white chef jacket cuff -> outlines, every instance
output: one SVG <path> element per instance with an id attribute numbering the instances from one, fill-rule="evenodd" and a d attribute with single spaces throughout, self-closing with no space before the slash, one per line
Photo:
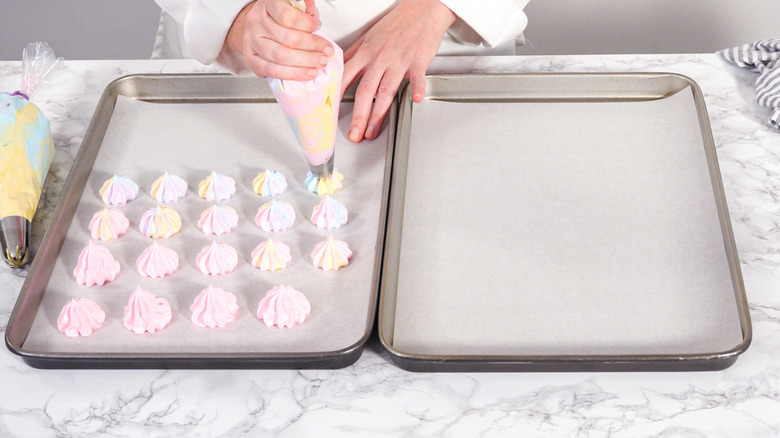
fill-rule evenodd
<path id="1" fill-rule="evenodd" d="M 183 31 L 185 43 L 195 59 L 204 64 L 212 64 L 220 55 L 221 64 L 230 69 L 234 69 L 231 62 L 224 62 L 231 58 L 228 54 L 221 54 L 227 34 L 234 20 L 238 14 L 251 0 L 200 0 L 194 2 L 188 9 L 183 24 Z M 229 48 L 225 50 L 232 52 Z"/>
<path id="2" fill-rule="evenodd" d="M 489 2 L 470 0 L 439 0 L 459 17 L 448 31 L 454 38 L 462 43 L 470 45 L 477 45 L 482 44 L 488 47 L 495 47 L 507 42 L 519 36 L 527 25 L 527 17 L 521 9 L 528 1 L 493 1 Z M 489 13 L 486 13 L 486 8 L 489 8 Z M 501 17 L 497 22 L 496 17 Z"/>

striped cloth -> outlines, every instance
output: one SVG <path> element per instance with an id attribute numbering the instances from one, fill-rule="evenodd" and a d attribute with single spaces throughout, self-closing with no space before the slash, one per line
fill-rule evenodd
<path id="1" fill-rule="evenodd" d="M 740 67 L 749 69 L 760 74 L 756 82 L 756 99 L 759 104 L 773 110 L 769 120 L 769 124 L 780 131 L 780 39 L 768 39 L 729 49 L 718 51 L 718 55 Z"/>

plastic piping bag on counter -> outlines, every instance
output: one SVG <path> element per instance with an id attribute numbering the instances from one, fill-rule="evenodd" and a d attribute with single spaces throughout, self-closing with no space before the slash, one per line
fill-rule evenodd
<path id="1" fill-rule="evenodd" d="M 48 120 L 30 99 L 44 78 L 52 71 L 59 60 L 55 57 L 52 49 L 45 43 L 33 43 L 24 48 L 22 62 L 22 82 L 19 90 L 11 93 L 6 92 L 0 93 L 0 243 L 2 247 L 2 257 L 11 267 L 21 267 L 29 261 L 29 250 L 28 246 L 31 223 L 39 202 L 45 180 L 54 157 L 54 149 L 51 132 Z"/>
<path id="2" fill-rule="evenodd" d="M 303 148 L 305 157 L 313 175 L 319 178 L 327 178 L 332 176 L 335 138 L 337 132 L 339 109 L 341 98 L 341 85 L 344 66 L 342 49 L 323 33 L 317 31 L 313 33 L 324 38 L 330 42 L 334 48 L 334 54 L 330 56 L 326 65 L 318 69 L 318 76 L 308 81 L 282 80 L 268 77 L 269 85 L 287 120 L 298 142 Z M 303 1 L 290 0 L 291 6 L 305 12 L 305 5 Z"/>

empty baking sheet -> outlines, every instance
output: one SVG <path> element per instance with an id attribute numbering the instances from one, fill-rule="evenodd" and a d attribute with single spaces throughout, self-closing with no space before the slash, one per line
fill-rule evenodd
<path id="1" fill-rule="evenodd" d="M 23 289 L 8 330 L 7 343 L 32 365 L 46 367 L 343 367 L 357 360 L 373 325 L 384 220 L 388 147 L 392 145 L 392 128 L 375 140 L 355 146 L 346 140 L 351 105 L 343 105 L 336 148 L 336 168 L 345 175 L 344 188 L 332 195 L 349 209 L 349 222 L 336 231 L 321 230 L 310 222 L 311 212 L 321 198 L 308 192 L 303 183 L 309 168 L 291 131 L 264 80 L 218 75 L 129 76 L 109 85 L 86 138 L 50 227 Z M 99 243 L 107 247 L 122 266 L 116 280 L 101 286 L 86 287 L 76 284 L 72 272 L 82 248 L 90 241 L 88 226 L 92 214 L 106 206 L 97 194 L 103 182 L 116 172 L 135 180 L 141 189 L 136 199 L 117 207 L 131 220 L 128 233 L 116 240 Z M 158 204 L 149 194 L 152 182 L 166 170 L 185 179 L 189 186 L 185 197 L 170 205 L 182 216 L 183 226 L 179 234 L 157 242 L 175 250 L 180 257 L 178 270 L 164 279 L 149 279 L 139 275 L 134 261 L 152 241 L 137 230 L 142 213 Z M 237 193 L 221 204 L 233 207 L 239 214 L 238 228 L 226 236 L 207 236 L 196 226 L 201 212 L 213 204 L 197 196 L 198 185 L 212 170 L 235 178 Z M 289 329 L 268 328 L 255 315 L 259 300 L 276 284 L 290 285 L 305 293 L 313 308 L 305 323 Z M 297 216 L 293 227 L 285 231 L 267 233 L 253 222 L 259 207 L 271 199 L 253 193 L 252 178 L 265 169 L 275 169 L 287 177 L 288 188 L 274 199 L 291 203 Z M 137 284 L 169 301 L 173 310 L 172 324 L 157 333 L 137 335 L 122 327 L 123 308 Z M 199 328 L 190 322 L 190 303 L 209 283 L 235 293 L 240 308 L 237 320 L 222 329 Z M 105 325 L 89 337 L 68 338 L 57 331 L 57 316 L 67 301 L 79 295 L 98 302 L 107 315 Z M 202 275 L 195 265 L 196 254 L 214 240 L 235 247 L 240 259 L 236 271 L 217 277 Z M 331 235 L 348 243 L 354 252 L 350 264 L 336 272 L 325 272 L 313 266 L 309 255 L 315 244 Z M 270 237 L 289 245 L 293 260 L 287 268 L 277 272 L 263 272 L 251 265 L 251 250 Z"/>
<path id="2" fill-rule="evenodd" d="M 405 369 L 426 370 L 710 369 L 728 366 L 750 342 L 750 327 L 745 297 L 703 100 L 695 82 L 674 74 L 567 75 L 429 76 L 427 99 L 415 105 L 405 93 L 400 110 L 380 309 L 380 336 L 396 362 Z"/>

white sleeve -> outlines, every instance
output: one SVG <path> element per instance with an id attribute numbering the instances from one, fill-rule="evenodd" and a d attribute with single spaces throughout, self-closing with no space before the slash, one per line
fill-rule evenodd
<path id="1" fill-rule="evenodd" d="M 473 45 L 483 44 L 488 47 L 495 47 L 511 40 L 521 34 L 527 24 L 527 18 L 523 10 L 529 0 L 439 0 L 459 17 L 448 31 L 453 37 L 464 44 Z"/>
<path id="2" fill-rule="evenodd" d="M 232 65 L 238 61 L 243 64 L 241 58 L 225 45 L 226 36 L 236 16 L 252 0 L 155 0 L 159 6 L 183 26 L 184 42 L 194 58 L 204 64 L 210 64 L 216 61 L 231 70 L 239 70 L 240 65 Z"/>

